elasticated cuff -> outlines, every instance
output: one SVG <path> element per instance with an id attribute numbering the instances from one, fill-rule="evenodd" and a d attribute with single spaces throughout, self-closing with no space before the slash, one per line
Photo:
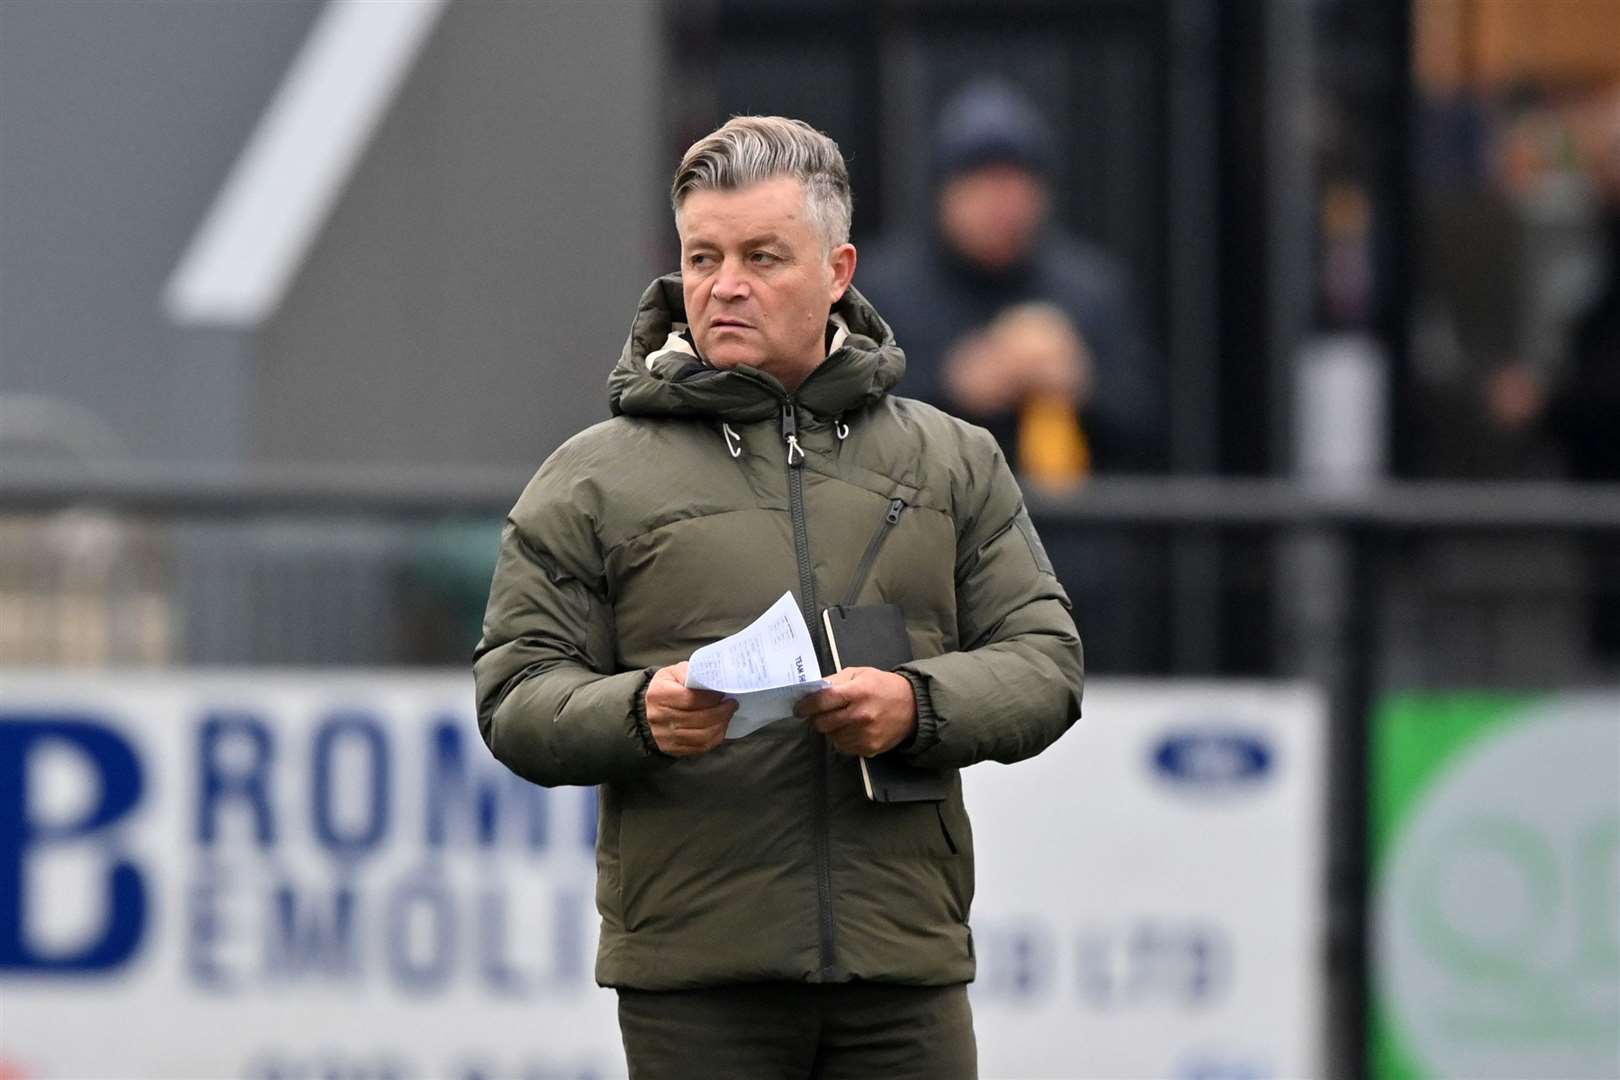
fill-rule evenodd
<path id="1" fill-rule="evenodd" d="M 657 758 L 673 758 L 658 746 L 651 730 L 646 713 L 646 696 L 648 688 L 657 669 L 648 667 L 643 673 L 643 678 L 639 687 L 633 697 L 633 718 L 637 732 L 648 755 Z"/>
<path id="2" fill-rule="evenodd" d="M 905 677 L 911 685 L 916 703 L 917 726 L 911 737 L 896 748 L 903 754 L 913 756 L 924 753 L 938 742 L 938 720 L 933 708 L 926 680 L 919 674 L 902 668 L 897 672 Z"/>

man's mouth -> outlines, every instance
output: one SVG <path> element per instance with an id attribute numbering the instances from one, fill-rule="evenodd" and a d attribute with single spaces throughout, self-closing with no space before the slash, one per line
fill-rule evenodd
<path id="1" fill-rule="evenodd" d="M 711 329 L 730 328 L 751 328 L 751 324 L 745 322 L 741 320 L 728 318 L 717 318 L 711 321 Z"/>

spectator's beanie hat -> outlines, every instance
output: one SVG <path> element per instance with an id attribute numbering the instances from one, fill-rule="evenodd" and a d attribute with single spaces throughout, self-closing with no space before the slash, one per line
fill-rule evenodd
<path id="1" fill-rule="evenodd" d="M 1052 133 L 1029 99 L 1006 83 L 988 80 L 972 82 L 950 99 L 940 115 L 936 136 L 934 166 L 936 181 L 989 164 L 1013 164 L 1043 175 L 1050 172 L 1054 158 Z"/>

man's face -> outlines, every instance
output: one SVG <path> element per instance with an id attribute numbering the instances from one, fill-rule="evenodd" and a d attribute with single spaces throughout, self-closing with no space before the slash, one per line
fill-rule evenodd
<path id="1" fill-rule="evenodd" d="M 963 256 L 987 269 L 1002 270 L 1018 262 L 1031 250 L 1048 207 L 1045 184 L 1033 173 L 1016 165 L 993 163 L 950 178 L 939 191 L 938 210 L 941 228 L 947 241 Z"/>
<path id="2" fill-rule="evenodd" d="M 708 190 L 689 193 L 677 214 L 686 314 L 698 351 L 712 365 L 726 369 L 743 363 L 773 374 L 791 391 L 826 358 L 825 333 L 831 307 L 845 293 L 854 272 L 855 248 L 847 243 L 825 252 L 820 233 L 806 215 L 802 183 L 790 177 L 778 177 L 734 191 Z"/>

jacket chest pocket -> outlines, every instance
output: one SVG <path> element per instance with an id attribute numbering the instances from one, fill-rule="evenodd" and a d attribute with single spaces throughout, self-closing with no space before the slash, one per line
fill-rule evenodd
<path id="1" fill-rule="evenodd" d="M 955 532 L 949 517 L 939 511 L 913 505 L 897 496 L 870 510 L 863 529 L 856 529 L 847 544 L 859 554 L 830 599 L 847 605 L 895 603 L 905 612 L 915 657 L 924 658 L 955 649 Z"/>

